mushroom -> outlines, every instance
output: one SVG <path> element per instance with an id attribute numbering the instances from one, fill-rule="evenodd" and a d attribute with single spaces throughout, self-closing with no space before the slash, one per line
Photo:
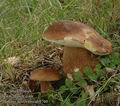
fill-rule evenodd
<path id="1" fill-rule="evenodd" d="M 72 74 L 76 68 L 79 69 L 82 74 L 85 68 L 86 67 L 91 67 L 94 71 L 96 64 L 100 63 L 99 62 L 98 55 L 106 55 L 112 52 L 112 45 L 109 41 L 104 38 L 97 32 L 94 29 L 87 25 L 80 22 L 66 21 L 57 21 L 59 22 L 55 22 L 46 29 L 43 34 L 43 39 L 53 43 L 54 43 L 65 46 L 64 47 L 63 60 L 63 69 L 66 75 L 67 74 Z"/>
<path id="2" fill-rule="evenodd" d="M 60 79 L 61 77 L 58 71 L 50 68 L 37 68 L 39 69 L 35 69 L 31 74 L 30 79 L 32 80 L 36 80 L 40 81 L 41 91 L 41 93 L 45 93 L 49 90 L 54 88 L 52 86 L 50 82 L 51 81 L 61 80 Z"/>

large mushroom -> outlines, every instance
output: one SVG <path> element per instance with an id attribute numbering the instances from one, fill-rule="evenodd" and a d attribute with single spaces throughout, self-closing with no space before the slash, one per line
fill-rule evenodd
<path id="1" fill-rule="evenodd" d="M 53 88 L 50 82 L 53 81 L 61 80 L 60 79 L 61 77 L 58 71 L 50 68 L 37 68 L 39 69 L 35 69 L 31 74 L 30 79 L 33 80 L 40 81 L 40 83 L 41 93 L 45 93 L 49 90 L 53 89 Z"/>
<path id="2" fill-rule="evenodd" d="M 104 38 L 97 32 L 92 28 L 87 25 L 80 22 L 66 21 L 57 21 L 59 22 L 55 22 L 46 29 L 43 34 L 43 39 L 47 40 L 47 41 L 55 43 L 60 45 L 64 45 L 63 62 L 63 67 L 65 74 L 69 74 L 73 73 L 73 71 L 78 67 L 82 74 L 85 68 L 86 67 L 90 67 L 94 70 L 97 63 L 98 65 L 99 61 L 97 57 L 97 55 L 106 55 L 112 52 L 112 45 L 109 41 Z"/>

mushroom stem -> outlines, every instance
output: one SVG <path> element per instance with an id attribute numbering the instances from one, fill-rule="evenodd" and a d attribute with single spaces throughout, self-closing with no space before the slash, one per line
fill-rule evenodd
<path id="1" fill-rule="evenodd" d="M 41 93 L 47 93 L 49 91 L 47 90 L 52 90 L 53 88 L 50 82 L 46 81 L 41 81 L 40 83 Z"/>
<path id="2" fill-rule="evenodd" d="M 97 57 L 87 50 L 82 48 L 72 47 L 64 47 L 63 60 L 63 66 L 65 74 L 69 73 L 73 73 L 74 69 L 79 68 L 82 74 L 85 68 L 86 67 L 90 67 L 94 70 L 96 65 L 100 62 L 99 61 Z"/>

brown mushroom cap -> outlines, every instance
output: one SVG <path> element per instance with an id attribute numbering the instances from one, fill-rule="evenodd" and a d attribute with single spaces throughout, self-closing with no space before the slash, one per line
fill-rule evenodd
<path id="1" fill-rule="evenodd" d="M 46 81 L 52 81 L 59 80 L 60 79 L 60 75 L 58 71 L 53 69 L 47 68 L 39 68 L 35 70 L 31 73 L 30 79 L 33 80 Z"/>
<path id="2" fill-rule="evenodd" d="M 43 39 L 44 39 L 51 42 L 66 46 L 71 47 L 79 47 L 84 48 L 90 51 L 95 54 L 100 55 L 104 55 L 108 54 L 112 52 L 112 45 L 109 41 L 104 38 L 97 32 L 92 28 L 80 22 L 66 21 L 59 21 L 57 22 L 56 22 L 51 25 L 47 28 L 43 34 Z"/>

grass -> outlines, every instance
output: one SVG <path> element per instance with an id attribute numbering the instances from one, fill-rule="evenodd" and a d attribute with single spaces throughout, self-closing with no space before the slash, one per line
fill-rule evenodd
<path id="1" fill-rule="evenodd" d="M 29 63 L 29 62 L 33 63 L 35 58 L 40 56 L 39 55 L 40 51 L 42 51 L 41 45 L 44 45 L 46 48 L 46 42 L 42 42 L 42 34 L 44 30 L 48 25 L 54 21 L 59 20 L 71 20 L 80 21 L 84 23 L 86 23 L 91 26 L 95 29 L 103 36 L 111 41 L 113 45 L 113 53 L 110 55 L 101 57 L 101 61 L 102 65 L 103 68 L 110 67 L 108 68 L 116 69 L 120 64 L 120 0 L 65 0 L 63 4 L 58 0 L 0 0 L 0 63 L 3 64 L 5 59 L 12 56 L 17 56 L 21 57 L 23 62 L 25 62 Z M 54 104 L 54 103 L 58 103 L 58 105 L 67 106 L 72 106 L 76 105 L 78 106 L 83 105 L 86 103 L 80 102 L 81 98 L 82 100 L 86 102 L 86 98 L 85 101 L 84 98 L 89 97 L 83 92 L 79 92 L 82 88 L 77 86 L 73 84 L 71 86 L 78 90 L 70 90 L 68 84 L 65 84 L 56 92 L 49 93 L 44 97 L 49 99 L 51 102 L 50 106 Z M 120 85 L 120 81 L 118 78 L 120 73 L 116 73 L 112 78 L 110 76 L 110 79 L 105 76 L 102 78 L 101 85 L 97 87 L 98 91 L 101 89 L 99 93 L 103 92 L 106 90 L 104 88 L 112 90 L 110 89 L 113 85 Z M 10 73 L 11 79 L 14 77 L 9 71 L 11 70 L 11 66 L 5 66 L 4 68 L 5 72 L 4 73 L 0 72 L 1 73 L 1 77 L 2 79 L 5 73 Z M 70 101 L 74 94 L 76 98 L 78 99 L 74 101 Z M 67 96 L 64 96 L 65 92 L 69 92 Z M 76 96 L 76 92 L 81 95 Z M 67 83 L 73 83 L 71 82 L 67 81 L 69 82 Z M 36 50 L 37 47 L 37 52 Z M 105 88 L 104 86 L 105 83 Z"/>

